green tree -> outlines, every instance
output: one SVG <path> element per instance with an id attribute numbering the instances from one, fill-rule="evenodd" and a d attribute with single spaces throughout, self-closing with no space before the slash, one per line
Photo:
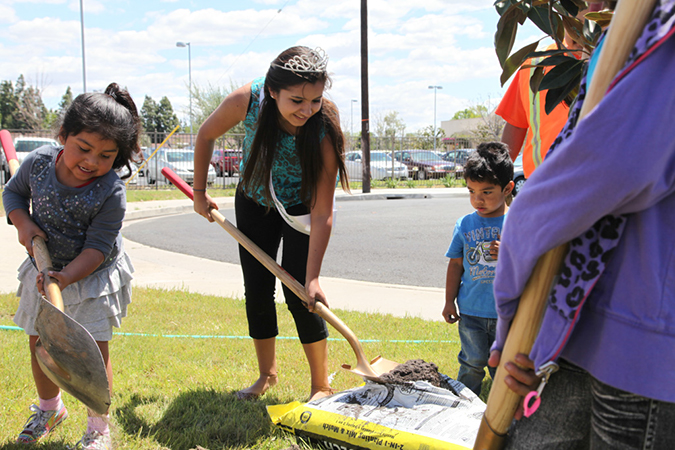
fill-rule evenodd
<path id="1" fill-rule="evenodd" d="M 16 109 L 14 113 L 14 128 L 33 130 L 39 130 L 44 128 L 47 116 L 49 112 L 42 101 L 40 89 L 34 86 L 27 84 L 23 76 L 24 75 L 20 75 L 15 86 L 15 95 Z"/>
<path id="2" fill-rule="evenodd" d="M 18 102 L 17 101 L 13 85 L 11 81 L 2 81 L 0 84 L 0 128 L 5 129 L 12 129 L 16 128 L 14 118 Z"/>
<path id="3" fill-rule="evenodd" d="M 483 115 L 488 113 L 487 108 L 483 105 L 476 105 L 465 109 L 461 111 L 456 112 L 452 119 L 453 120 L 466 119 L 482 117 Z"/>
<path id="4" fill-rule="evenodd" d="M 156 126 L 157 104 L 150 96 L 146 95 L 140 112 L 141 119 L 142 125 L 145 131 L 149 133 L 153 133 L 157 131 Z M 153 143 L 155 142 L 155 138 L 153 138 Z"/>
<path id="5" fill-rule="evenodd" d="M 229 87 L 223 87 L 215 86 L 209 83 L 205 86 L 201 86 L 196 84 L 192 84 L 192 101 L 193 105 L 192 118 L 193 129 L 195 133 L 201 125 L 232 91 L 236 90 L 239 86 L 231 80 Z M 239 123 L 232 129 L 227 134 L 245 134 L 245 129 L 243 123 Z"/>
<path id="6" fill-rule="evenodd" d="M 168 133 L 172 131 L 179 123 L 178 119 L 168 98 L 165 96 L 161 99 L 156 112 L 157 127 L 157 131 Z"/>
<path id="7" fill-rule="evenodd" d="M 73 100 L 73 96 L 72 91 L 70 86 L 68 86 L 58 106 L 58 110 L 60 114 L 62 112 L 65 110 L 71 105 Z"/>
<path id="8" fill-rule="evenodd" d="M 422 128 L 418 133 L 419 140 L 415 143 L 417 144 L 416 148 L 431 150 L 434 148 L 434 129 L 433 125 L 429 125 L 429 126 Z M 436 128 L 436 147 L 438 151 L 442 146 L 442 140 L 445 136 L 445 131 L 441 128 Z"/>
<path id="9" fill-rule="evenodd" d="M 146 132 L 152 133 L 151 139 L 153 143 L 157 143 L 162 142 L 168 133 L 174 129 L 179 123 L 169 100 L 165 95 L 160 101 L 158 105 L 151 97 L 146 95 L 141 110 L 141 118 L 143 127 Z"/>
<path id="10" fill-rule="evenodd" d="M 393 149 L 395 144 L 396 137 L 402 137 L 406 127 L 405 123 L 397 111 L 390 111 L 383 116 L 376 114 L 374 118 L 375 128 L 374 133 L 377 139 L 374 143 L 373 149 Z"/>

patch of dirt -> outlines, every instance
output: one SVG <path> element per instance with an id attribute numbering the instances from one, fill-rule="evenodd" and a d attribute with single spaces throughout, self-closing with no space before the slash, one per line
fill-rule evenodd
<path id="1" fill-rule="evenodd" d="M 381 375 L 380 377 L 385 383 L 404 384 L 408 382 L 421 381 L 426 381 L 437 387 L 444 387 L 442 378 L 437 366 L 433 363 L 427 362 L 421 359 L 409 360 L 405 363 L 399 365 L 389 372 Z"/>

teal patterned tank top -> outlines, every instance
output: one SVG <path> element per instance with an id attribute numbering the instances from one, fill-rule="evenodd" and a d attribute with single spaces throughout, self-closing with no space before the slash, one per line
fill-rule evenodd
<path id="1" fill-rule="evenodd" d="M 300 194 L 302 178 L 302 170 L 295 142 L 295 137 L 282 130 L 273 161 L 272 172 L 272 180 L 277 199 L 287 208 L 303 203 Z M 244 121 L 245 131 L 245 136 L 243 144 L 243 158 L 240 170 L 240 175 L 244 172 L 250 153 L 251 148 L 258 126 L 258 118 L 260 106 L 260 94 L 263 89 L 265 78 L 261 77 L 252 81 L 250 104 L 248 112 Z M 263 186 L 258 186 L 251 189 L 244 189 L 245 194 L 259 204 L 274 208 L 273 202 L 265 199 Z M 325 130 L 321 129 L 321 140 L 325 135 Z"/>

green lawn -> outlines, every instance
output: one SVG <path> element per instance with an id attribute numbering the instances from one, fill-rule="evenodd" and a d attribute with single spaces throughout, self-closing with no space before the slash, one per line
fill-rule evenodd
<path id="1" fill-rule="evenodd" d="M 253 381 L 258 372 L 251 340 L 247 336 L 244 305 L 241 300 L 194 294 L 182 291 L 136 288 L 128 316 L 110 345 L 114 371 L 114 391 L 111 412 L 114 423 L 114 444 L 121 449 L 192 449 L 198 445 L 208 449 L 286 449 L 296 442 L 271 424 L 264 406 L 306 400 L 309 393 L 309 373 L 290 315 L 284 306 L 279 307 L 280 335 L 286 338 L 278 340 L 279 384 L 258 401 L 242 402 L 235 399 L 233 393 Z M 456 358 L 459 348 L 457 328 L 440 322 L 336 310 L 336 314 L 352 329 L 360 340 L 368 357 L 382 356 L 400 362 L 420 358 L 437 364 L 441 372 L 455 377 L 458 367 Z M 0 294 L 0 377 L 3 395 L 0 401 L 0 449 L 23 448 L 12 444 L 29 414 L 28 407 L 37 400 L 30 370 L 27 339 L 24 333 L 10 329 L 18 300 L 13 294 Z M 342 363 L 355 364 L 356 360 L 349 344 L 332 328 L 329 344 L 329 366 L 334 375 L 332 385 L 338 391 L 358 386 L 362 379 L 339 368 Z M 86 423 L 86 408 L 67 393 L 64 398 L 71 416 L 39 448 L 62 449 L 65 444 L 72 445 L 80 438 Z"/>

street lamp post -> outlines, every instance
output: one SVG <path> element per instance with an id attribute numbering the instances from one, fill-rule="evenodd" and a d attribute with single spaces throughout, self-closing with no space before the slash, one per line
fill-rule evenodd
<path id="1" fill-rule="evenodd" d="M 80 0 L 80 8 L 81 30 L 81 34 L 82 56 L 82 61 L 83 83 L 83 93 L 87 93 L 86 82 L 86 74 L 85 51 L 85 41 L 84 28 L 83 5 L 83 0 Z"/>
<path id="2" fill-rule="evenodd" d="M 351 107 L 350 126 L 350 139 L 353 144 L 353 104 L 357 102 L 357 100 L 356 99 L 352 99 L 351 102 Z"/>
<path id="3" fill-rule="evenodd" d="M 434 147 L 434 151 L 436 151 L 436 146 L 437 148 L 436 141 L 436 93 L 438 89 L 442 89 L 442 86 L 430 86 L 427 88 L 435 90 L 434 91 L 434 118 L 433 127 Z"/>
<path id="4" fill-rule="evenodd" d="M 193 135 L 192 137 L 193 131 L 192 123 L 193 118 L 192 109 L 192 99 L 191 76 L 191 49 L 190 42 L 177 42 L 176 45 L 178 47 L 188 47 L 189 73 L 189 107 L 190 129 L 190 146 L 193 147 L 193 141 L 192 143 Z"/>

